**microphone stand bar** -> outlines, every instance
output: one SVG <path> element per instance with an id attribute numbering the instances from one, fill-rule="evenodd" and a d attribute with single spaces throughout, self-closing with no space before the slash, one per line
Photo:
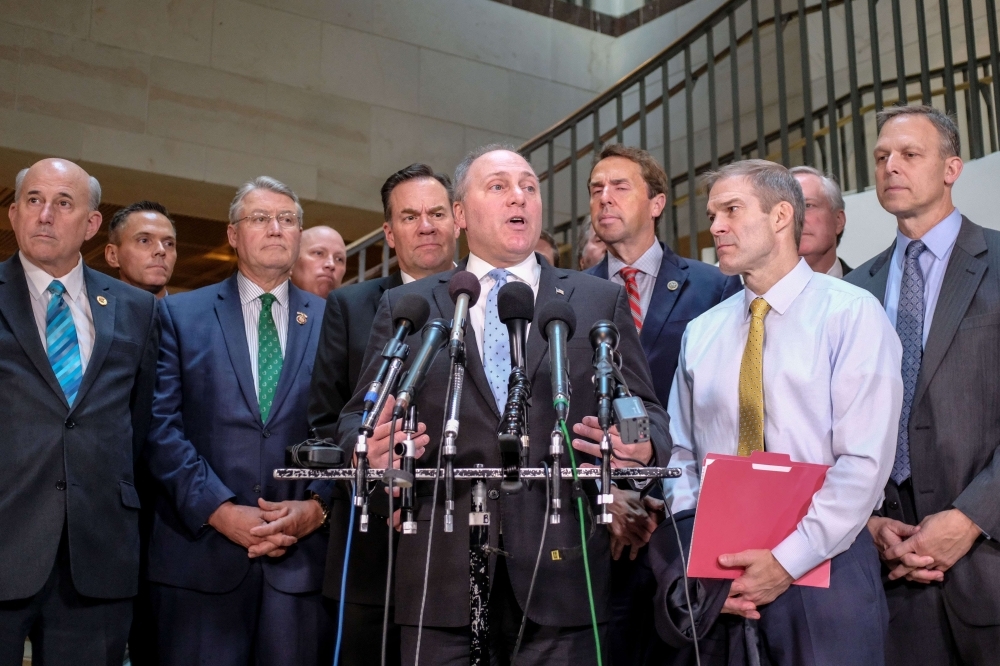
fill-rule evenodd
<path id="1" fill-rule="evenodd" d="M 308 479 L 343 480 L 347 481 L 355 479 L 356 470 L 348 468 L 339 469 L 279 468 L 274 470 L 273 477 L 278 480 L 299 480 Z M 675 478 L 681 477 L 681 469 L 670 467 L 623 467 L 610 469 L 611 480 L 628 479 Z M 505 478 L 504 468 L 453 468 L 454 479 L 459 480 L 498 479 Z M 445 469 L 439 471 L 434 468 L 417 468 L 415 472 L 416 481 L 433 481 L 435 477 L 444 478 Z M 549 475 L 544 468 L 520 468 L 519 475 L 522 480 L 544 479 Z M 577 470 L 577 476 L 582 479 L 601 479 L 601 468 L 582 468 Z M 385 469 L 368 468 L 367 473 L 367 481 L 378 481 L 383 478 Z M 561 478 L 565 480 L 573 479 L 571 467 L 561 468 Z"/>

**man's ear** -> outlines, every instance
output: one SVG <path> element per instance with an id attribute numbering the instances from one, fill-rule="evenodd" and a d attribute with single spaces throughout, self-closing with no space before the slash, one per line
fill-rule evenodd
<path id="1" fill-rule="evenodd" d="M 464 207 L 461 201 L 455 201 L 453 204 L 453 211 L 456 223 L 457 226 L 461 229 L 467 229 L 467 222 L 465 216 Z"/>
<path id="2" fill-rule="evenodd" d="M 108 243 L 105 248 L 105 260 L 108 265 L 114 268 L 121 268 L 117 254 L 118 247 L 112 243 Z"/>
<path id="3" fill-rule="evenodd" d="M 383 226 L 383 232 L 386 238 L 389 247 L 395 249 L 395 241 L 392 232 L 392 227 L 390 223 L 384 221 Z"/>

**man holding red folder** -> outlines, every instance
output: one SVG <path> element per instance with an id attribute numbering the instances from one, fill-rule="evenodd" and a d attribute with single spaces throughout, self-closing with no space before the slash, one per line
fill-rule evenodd
<path id="1" fill-rule="evenodd" d="M 670 465 L 683 468 L 684 475 L 666 488 L 673 512 L 694 508 L 698 501 L 702 464 L 707 454 L 748 456 L 756 450 L 789 455 L 792 461 L 830 466 L 798 526 L 776 547 L 722 554 L 719 565 L 744 570 L 732 584 L 720 621 L 724 625 L 746 624 L 746 632 L 729 632 L 728 658 L 763 664 L 874 664 L 883 662 L 888 613 L 879 577 L 879 557 L 865 522 L 882 501 L 884 486 L 892 468 L 903 389 L 900 377 L 901 344 L 878 301 L 869 293 L 828 276 L 814 273 L 796 251 L 806 208 L 800 187 L 785 167 L 758 159 L 734 163 L 709 176 L 708 213 L 722 272 L 742 275 L 746 288 L 691 322 L 685 333 L 668 408 L 673 449 Z M 830 588 L 790 585 L 825 560 L 831 560 Z"/>

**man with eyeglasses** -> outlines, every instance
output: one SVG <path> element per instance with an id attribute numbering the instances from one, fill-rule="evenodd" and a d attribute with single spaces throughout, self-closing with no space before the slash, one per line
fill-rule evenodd
<path id="1" fill-rule="evenodd" d="M 316 532 L 326 523 L 331 484 L 275 482 L 272 470 L 284 466 L 285 447 L 308 438 L 307 408 L 312 361 L 315 356 L 324 309 L 323 300 L 290 284 L 289 277 L 301 240 L 302 209 L 294 192 L 273 178 L 261 176 L 240 187 L 229 209 L 228 239 L 238 256 L 238 273 L 218 284 L 165 298 L 159 305 L 164 328 L 146 462 L 158 485 L 148 567 L 158 655 L 161 666 L 207 663 L 215 666 L 329 664 L 332 658 L 332 615 L 320 592 L 326 551 L 326 534 Z"/>

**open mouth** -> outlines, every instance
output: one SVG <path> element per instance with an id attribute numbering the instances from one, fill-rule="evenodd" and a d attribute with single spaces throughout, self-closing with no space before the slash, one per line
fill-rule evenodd
<path id="1" fill-rule="evenodd" d="M 522 217 L 516 216 L 509 219 L 508 222 L 509 223 L 517 225 L 526 225 L 526 220 Z"/>

